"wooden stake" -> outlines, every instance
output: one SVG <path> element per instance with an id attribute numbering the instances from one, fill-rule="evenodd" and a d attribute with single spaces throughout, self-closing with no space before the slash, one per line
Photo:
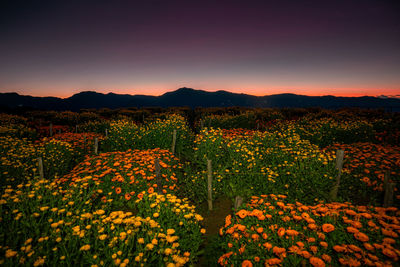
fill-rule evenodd
<path id="1" fill-rule="evenodd" d="M 210 212 L 213 208 L 212 201 L 212 160 L 207 160 L 208 179 L 208 208 Z"/>
<path id="2" fill-rule="evenodd" d="M 162 194 L 163 193 L 162 190 L 162 182 L 160 172 L 160 167 L 159 158 L 156 158 L 155 161 L 155 172 L 156 176 L 157 190 L 158 194 Z"/>
<path id="3" fill-rule="evenodd" d="M 201 131 L 204 127 L 204 123 L 202 119 L 200 122 L 200 125 Z"/>
<path id="4" fill-rule="evenodd" d="M 76 133 L 78 133 L 78 125 L 76 125 L 75 129 L 76 127 Z"/>
<path id="5" fill-rule="evenodd" d="M 173 134 L 173 138 L 171 150 L 173 155 L 175 155 L 175 149 L 176 143 L 177 131 L 178 130 L 174 129 Z"/>
<path id="6" fill-rule="evenodd" d="M 395 183 L 388 183 L 385 189 L 384 204 L 384 206 L 385 208 L 390 207 L 393 205 L 393 198 L 395 186 Z"/>
<path id="7" fill-rule="evenodd" d="M 50 123 L 49 132 L 50 133 L 50 137 L 54 136 L 53 135 L 53 127 L 52 123 Z"/>
<path id="8" fill-rule="evenodd" d="M 242 204 L 243 202 L 243 198 L 240 196 L 236 196 L 235 200 L 234 207 L 235 210 L 239 208 Z"/>
<path id="9" fill-rule="evenodd" d="M 99 138 L 95 137 L 94 142 L 94 152 L 97 156 L 98 152 L 98 139 Z"/>
<path id="10" fill-rule="evenodd" d="M 37 158 L 38 162 L 38 166 L 40 179 L 44 179 L 44 173 L 43 162 L 42 157 L 38 157 L 40 158 Z"/>
<path id="11" fill-rule="evenodd" d="M 344 150 L 337 150 L 336 155 L 336 168 L 338 171 L 338 175 L 336 181 L 336 183 L 333 188 L 331 192 L 331 196 L 330 197 L 332 201 L 336 201 L 338 192 L 338 187 L 339 189 L 341 175 L 343 164 L 344 154 Z"/>
<path id="12" fill-rule="evenodd" d="M 105 136 L 108 137 L 108 129 L 105 129 Z"/>

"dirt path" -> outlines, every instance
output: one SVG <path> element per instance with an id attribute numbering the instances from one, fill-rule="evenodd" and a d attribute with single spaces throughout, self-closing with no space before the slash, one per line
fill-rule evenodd
<path id="1" fill-rule="evenodd" d="M 221 255 L 215 241 L 219 234 L 219 229 L 224 225 L 225 217 L 232 213 L 232 201 L 227 198 L 222 198 L 224 199 L 219 199 L 213 203 L 213 210 L 208 212 L 207 206 L 207 202 L 202 208 L 202 215 L 204 218 L 204 224 L 206 231 L 206 239 L 204 243 L 203 248 L 205 251 L 203 255 L 199 259 L 199 263 L 195 266 L 202 266 L 206 267 L 211 266 L 217 266 L 217 258 Z"/>

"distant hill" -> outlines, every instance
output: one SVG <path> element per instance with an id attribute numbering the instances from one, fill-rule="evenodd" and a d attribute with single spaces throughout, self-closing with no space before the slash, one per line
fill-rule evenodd
<path id="1" fill-rule="evenodd" d="M 109 93 L 105 94 L 92 91 L 81 92 L 65 99 L 54 97 L 37 97 L 21 95 L 14 93 L 0 93 L 0 107 L 5 108 L 16 108 L 20 107 L 47 110 L 69 110 L 76 111 L 86 108 L 110 108 L 135 107 L 149 107 L 153 106 L 162 107 L 177 107 L 182 106 L 193 107 L 230 107 L 234 106 L 253 107 L 320 107 L 330 109 L 345 107 L 378 108 L 383 108 L 393 111 L 400 111 L 400 99 L 387 97 L 346 97 L 324 96 L 308 96 L 292 94 L 280 94 L 264 96 L 256 96 L 244 94 L 238 94 L 225 91 L 210 92 L 188 88 L 181 88 L 175 91 L 168 92 L 160 96 L 133 95 Z"/>

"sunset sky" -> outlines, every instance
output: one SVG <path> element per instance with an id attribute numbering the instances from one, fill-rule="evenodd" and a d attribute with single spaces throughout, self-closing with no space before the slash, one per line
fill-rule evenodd
<path id="1" fill-rule="evenodd" d="M 157 95 L 183 87 L 213 91 L 220 90 L 257 95 L 288 93 L 311 95 L 359 96 L 364 95 L 400 95 L 400 1 L 352 1 L 235 1 L 167 1 L 24 1 L 6 0 L 0 7 L 0 92 L 15 92 L 37 96 L 49 96 L 68 97 L 78 92 L 89 90 L 106 93 L 140 94 Z"/>

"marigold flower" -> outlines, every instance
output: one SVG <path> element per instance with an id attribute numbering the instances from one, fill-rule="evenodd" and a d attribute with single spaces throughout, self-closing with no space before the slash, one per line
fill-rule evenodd
<path id="1" fill-rule="evenodd" d="M 117 187 L 115 190 L 116 194 L 120 194 L 121 192 L 122 191 L 120 187 Z"/>
<path id="2" fill-rule="evenodd" d="M 242 219 L 246 217 L 248 215 L 248 211 L 247 211 L 243 209 L 239 211 L 235 214 L 237 215 Z"/>
<path id="3" fill-rule="evenodd" d="M 282 260 L 278 258 L 270 258 L 272 259 L 267 259 L 265 263 L 266 266 L 271 266 L 281 264 Z"/>
<path id="4" fill-rule="evenodd" d="M 356 232 L 358 233 L 354 233 L 354 237 L 358 240 L 362 242 L 366 242 L 369 241 L 369 237 L 365 234 L 361 232 Z"/>
<path id="5" fill-rule="evenodd" d="M 242 263 L 242 267 L 252 267 L 253 266 L 252 262 L 248 260 L 244 260 Z"/>
<path id="6" fill-rule="evenodd" d="M 334 231 L 335 229 L 334 225 L 330 224 L 323 224 L 322 227 L 323 232 L 328 233 Z"/>
<path id="7" fill-rule="evenodd" d="M 325 267 L 325 264 L 323 260 L 317 257 L 310 257 L 310 259 L 309 260 L 311 265 L 315 267 Z"/>

